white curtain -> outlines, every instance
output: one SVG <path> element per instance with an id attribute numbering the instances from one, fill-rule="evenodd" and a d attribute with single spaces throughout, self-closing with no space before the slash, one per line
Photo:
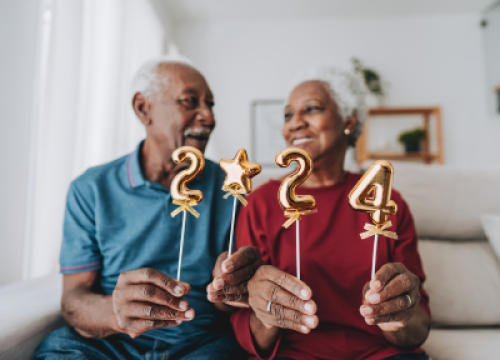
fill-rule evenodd
<path id="1" fill-rule="evenodd" d="M 146 133 L 131 108 L 130 82 L 133 75 L 143 61 L 163 54 L 166 34 L 149 1 L 145 0 L 53 0 L 52 23 L 45 86 L 41 95 L 42 108 L 37 127 L 35 163 L 33 197 L 28 211 L 32 211 L 28 237 L 27 257 L 29 278 L 41 277 L 57 270 L 66 194 L 70 182 L 89 167 L 107 162 L 132 151 Z"/>

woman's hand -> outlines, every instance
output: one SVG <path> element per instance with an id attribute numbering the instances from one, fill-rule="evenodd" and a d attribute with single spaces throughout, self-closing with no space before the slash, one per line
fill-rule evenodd
<path id="1" fill-rule="evenodd" d="M 316 328 L 319 321 L 316 315 L 316 306 L 315 302 L 311 300 L 312 292 L 310 288 L 303 282 L 271 265 L 262 265 L 248 283 L 249 299 L 249 303 L 257 319 L 268 329 L 275 327 L 294 330 L 306 334 L 312 329 Z"/>
<path id="2" fill-rule="evenodd" d="M 365 318 L 366 323 L 370 325 L 377 325 L 384 331 L 390 332 L 397 331 L 405 328 L 407 324 L 414 315 L 420 300 L 420 294 L 419 289 L 420 281 L 418 277 L 406 269 L 406 267 L 400 263 L 388 263 L 383 266 L 375 275 L 374 279 L 366 284 L 363 291 L 363 304 L 360 308 L 360 312 Z"/>

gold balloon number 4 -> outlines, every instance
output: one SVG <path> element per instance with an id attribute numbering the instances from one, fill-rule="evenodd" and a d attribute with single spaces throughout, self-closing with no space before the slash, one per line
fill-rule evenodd
<path id="1" fill-rule="evenodd" d="M 391 195 L 394 172 L 393 166 L 386 160 L 379 160 L 374 163 L 358 182 L 348 195 L 349 204 L 352 209 L 369 213 L 372 221 L 375 225 L 384 225 L 388 220 L 388 216 L 393 215 L 397 212 L 397 204 L 392 200 L 390 200 Z"/>
<path id="2" fill-rule="evenodd" d="M 291 174 L 281 183 L 278 195 L 279 201 L 282 208 L 287 211 L 294 211 L 309 210 L 315 208 L 315 200 L 313 196 L 307 195 L 297 195 L 295 192 L 297 187 L 301 184 L 308 178 L 312 171 L 313 165 L 311 158 L 304 150 L 297 148 L 288 148 L 279 152 L 275 158 L 276 164 L 283 168 L 289 166 L 292 161 L 297 161 L 298 165 L 297 170 Z"/>
<path id="3" fill-rule="evenodd" d="M 189 190 L 185 184 L 196 177 L 203 169 L 205 165 L 205 160 L 201 151 L 191 146 L 184 146 L 175 150 L 172 155 L 173 161 L 178 164 L 188 159 L 190 160 L 190 166 L 176 175 L 172 181 L 171 186 L 171 195 L 174 200 L 185 202 L 191 204 L 199 203 L 203 198 L 202 192 L 198 190 Z"/>

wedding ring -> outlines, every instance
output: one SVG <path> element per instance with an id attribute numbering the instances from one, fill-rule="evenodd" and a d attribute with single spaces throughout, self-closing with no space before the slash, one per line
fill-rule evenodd
<path id="1" fill-rule="evenodd" d="M 412 305 L 412 301 L 410 295 L 408 294 L 406 294 L 406 296 L 408 299 L 409 303 L 408 307 L 410 307 Z"/>
<path id="2" fill-rule="evenodd" d="M 269 301 L 267 306 L 267 310 L 269 313 L 273 313 L 271 311 L 271 306 L 272 302 L 270 301 Z"/>

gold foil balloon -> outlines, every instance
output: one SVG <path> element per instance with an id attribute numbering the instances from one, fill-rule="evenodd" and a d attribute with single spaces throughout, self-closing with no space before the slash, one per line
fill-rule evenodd
<path id="1" fill-rule="evenodd" d="M 221 160 L 220 163 L 221 168 L 225 171 L 226 175 L 223 185 L 223 190 L 226 191 L 236 190 L 239 194 L 248 194 L 251 192 L 252 188 L 251 178 L 260 173 L 261 169 L 261 165 L 249 161 L 245 149 L 240 149 L 237 153 L 234 159 L 230 160 L 226 159 Z"/>
<path id="2" fill-rule="evenodd" d="M 186 185 L 190 181 L 196 177 L 203 169 L 205 165 L 205 160 L 201 151 L 191 146 L 184 146 L 175 150 L 172 154 L 172 158 L 175 163 L 180 163 L 187 159 L 190 159 L 190 166 L 176 175 L 172 181 L 170 190 L 173 201 L 173 203 L 180 206 L 177 210 L 172 213 L 173 217 L 183 210 L 187 210 L 197 217 L 197 212 L 190 207 L 196 205 L 204 198 L 202 192 L 198 190 L 189 190 Z"/>
<path id="3" fill-rule="evenodd" d="M 281 206 L 284 210 L 291 211 L 312 210 L 315 206 L 315 200 L 313 196 L 307 195 L 296 195 L 296 188 L 306 180 L 312 172 L 313 166 L 312 160 L 307 152 L 298 148 L 290 147 L 279 152 L 275 158 L 276 164 L 282 167 L 286 167 L 290 165 L 291 161 L 297 161 L 298 165 L 297 170 L 285 178 L 281 184 L 279 189 L 278 198 Z"/>
<path id="4" fill-rule="evenodd" d="M 392 188 L 394 170 L 392 165 L 387 160 L 379 160 L 374 163 L 358 182 L 351 191 L 348 196 L 349 205 L 355 210 L 369 213 L 372 221 L 376 225 L 382 225 L 386 224 L 390 215 L 395 215 L 397 211 L 397 206 L 395 202 L 390 200 Z"/>

